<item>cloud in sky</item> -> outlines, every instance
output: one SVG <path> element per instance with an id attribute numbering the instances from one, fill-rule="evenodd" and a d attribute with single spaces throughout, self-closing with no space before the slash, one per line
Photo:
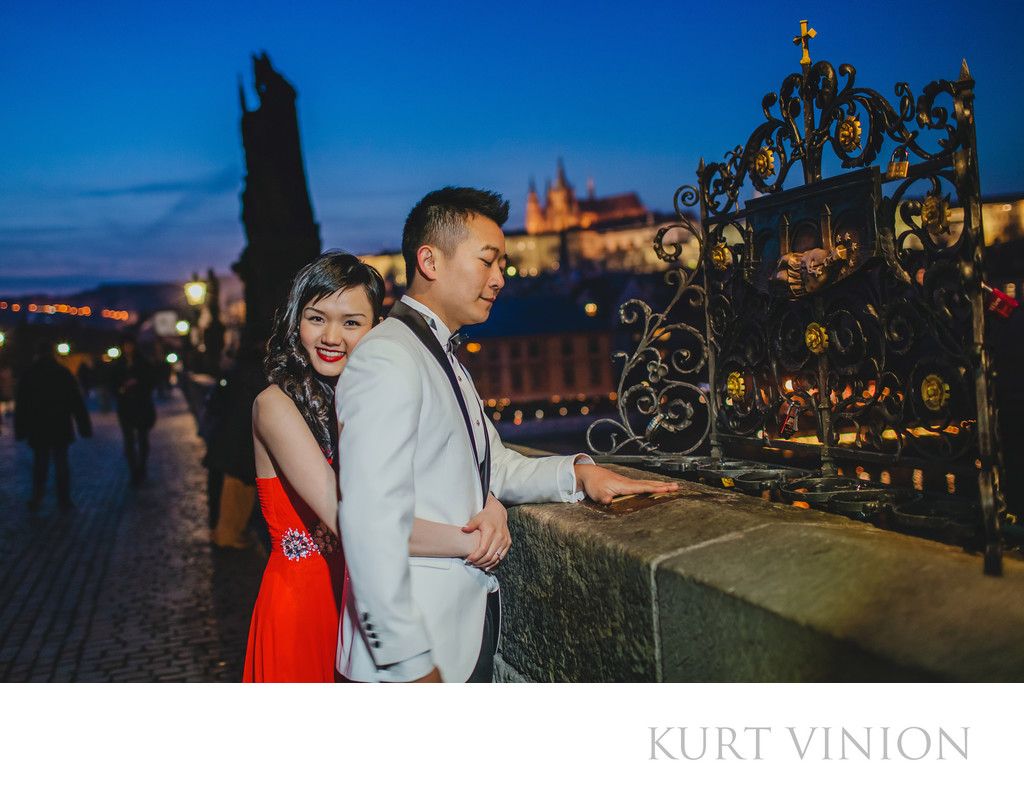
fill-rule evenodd
<path id="1" fill-rule="evenodd" d="M 181 194 L 187 197 L 197 199 L 208 196 L 215 196 L 238 190 L 241 184 L 241 178 L 237 169 L 233 167 L 226 167 L 215 174 L 190 180 L 176 180 L 162 181 L 119 187 L 93 189 L 81 192 L 85 197 L 142 196 L 169 194 Z"/>

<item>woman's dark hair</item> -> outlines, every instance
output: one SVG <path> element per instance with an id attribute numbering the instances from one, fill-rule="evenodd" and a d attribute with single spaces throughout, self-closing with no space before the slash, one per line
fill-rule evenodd
<path id="1" fill-rule="evenodd" d="M 372 325 L 381 318 L 385 288 L 384 281 L 374 268 L 343 251 L 328 251 L 299 271 L 294 280 L 288 300 L 277 312 L 264 365 L 268 381 L 279 386 L 293 400 L 326 455 L 332 457 L 336 429 L 333 416 L 333 391 L 314 371 L 299 335 L 302 313 L 307 306 L 342 290 L 359 287 L 366 292 L 372 311 Z"/>

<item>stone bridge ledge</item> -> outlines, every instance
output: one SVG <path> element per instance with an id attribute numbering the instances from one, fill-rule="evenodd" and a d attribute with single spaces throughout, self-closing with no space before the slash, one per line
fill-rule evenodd
<path id="1" fill-rule="evenodd" d="M 956 547 L 883 530 L 841 516 L 764 501 L 746 494 L 678 480 L 681 493 L 630 512 L 617 513 L 596 505 L 525 505 L 508 509 L 514 547 L 498 570 L 503 593 L 503 627 L 497 670 L 500 680 L 545 682 L 816 681 L 1024 681 L 1024 563 L 1007 558 L 1000 579 L 982 574 L 982 559 Z M 660 477 L 637 469 L 613 467 L 627 476 Z"/>

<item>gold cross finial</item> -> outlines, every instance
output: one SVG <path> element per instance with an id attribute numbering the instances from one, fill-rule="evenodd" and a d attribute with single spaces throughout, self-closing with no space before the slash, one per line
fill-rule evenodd
<path id="1" fill-rule="evenodd" d="M 802 65 L 811 65 L 808 46 L 810 39 L 816 36 L 816 31 L 813 29 L 808 29 L 808 20 L 800 20 L 801 34 L 793 40 L 794 44 L 802 46 L 802 57 L 800 63 Z"/>

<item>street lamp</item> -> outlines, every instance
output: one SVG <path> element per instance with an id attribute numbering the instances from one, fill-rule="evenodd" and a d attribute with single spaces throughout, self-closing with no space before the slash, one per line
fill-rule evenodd
<path id="1" fill-rule="evenodd" d="M 63 342 L 58 344 L 57 349 L 58 353 L 63 356 L 67 356 L 70 352 L 70 346 L 67 342 Z"/>
<path id="2" fill-rule="evenodd" d="M 178 320 L 175 326 L 176 331 L 179 335 L 184 336 L 188 334 L 191 329 L 190 323 L 186 320 Z"/>
<path id="3" fill-rule="evenodd" d="M 189 305 L 196 307 L 202 306 L 205 301 L 207 289 L 207 284 L 195 277 L 192 280 L 185 284 L 184 288 L 186 299 Z"/>

